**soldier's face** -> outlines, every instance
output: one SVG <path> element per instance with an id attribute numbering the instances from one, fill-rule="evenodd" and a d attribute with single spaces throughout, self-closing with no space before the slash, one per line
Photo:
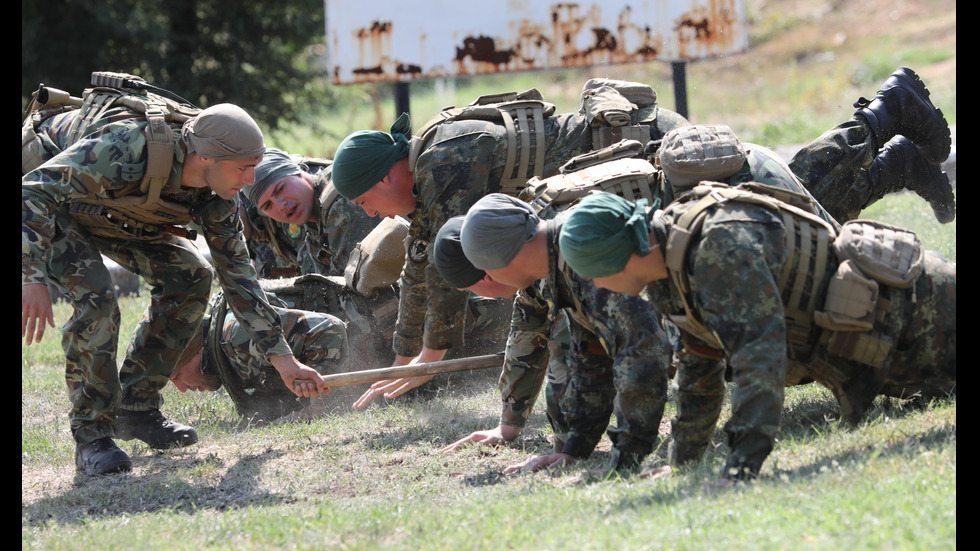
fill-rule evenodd
<path id="1" fill-rule="evenodd" d="M 598 287 L 606 289 L 614 292 L 635 295 L 639 295 L 647 283 L 643 278 L 627 270 L 609 276 L 593 278 L 592 281 Z"/>
<path id="2" fill-rule="evenodd" d="M 495 298 L 509 298 L 514 297 L 519 289 L 508 285 L 503 284 L 495 280 L 487 274 L 484 278 L 477 283 L 467 288 L 463 289 L 484 297 Z"/>
<path id="3" fill-rule="evenodd" d="M 170 380 L 179 391 L 184 393 L 188 390 L 199 391 L 216 391 L 221 385 L 219 376 L 212 375 L 206 375 L 202 373 L 201 368 L 203 349 L 190 360 L 182 366 L 177 366 L 174 373 L 171 375 Z"/>
<path id="4" fill-rule="evenodd" d="M 539 278 L 530 273 L 520 262 L 512 261 L 508 266 L 498 269 L 491 269 L 485 270 L 492 280 L 500 285 L 509 286 L 516 289 L 522 289 L 526 288 L 535 282 Z"/>
<path id="5" fill-rule="evenodd" d="M 411 191 L 411 187 L 398 182 L 389 175 L 380 182 L 361 195 L 351 201 L 359 206 L 370 216 L 378 216 L 388 218 L 393 218 L 397 216 L 409 217 L 415 209 L 415 198 Z"/>
<path id="6" fill-rule="evenodd" d="M 255 167 L 262 159 L 261 155 L 255 158 L 235 160 L 211 160 L 204 169 L 204 179 L 207 184 L 216 194 L 224 199 L 232 199 L 240 190 L 254 182 L 254 173 Z"/>
<path id="7" fill-rule="evenodd" d="M 257 207 L 261 213 L 280 222 L 288 224 L 303 224 L 309 221 L 312 216 L 314 196 L 314 188 L 313 183 L 300 174 L 285 176 L 268 187 L 259 199 Z"/>

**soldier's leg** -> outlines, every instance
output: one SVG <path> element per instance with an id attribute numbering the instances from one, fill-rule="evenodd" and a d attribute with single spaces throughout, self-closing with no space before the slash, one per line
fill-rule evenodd
<path id="1" fill-rule="evenodd" d="M 735 386 L 731 394 L 732 415 L 723 428 L 727 434 L 729 453 L 723 474 L 727 478 L 738 480 L 753 478 L 760 472 L 763 463 L 773 448 L 784 401 L 785 369 L 781 370 L 777 373 L 771 373 L 767 370 L 750 367 L 739 367 L 733 362 L 732 377 Z"/>
<path id="2" fill-rule="evenodd" d="M 63 328 L 62 343 L 66 358 L 66 378 L 71 406 L 69 414 L 71 428 L 77 443 L 84 444 L 103 437 L 111 437 L 114 412 L 119 401 L 120 389 L 116 360 L 120 315 L 110 275 L 97 248 L 91 242 L 89 234 L 75 225 L 67 215 L 58 215 L 47 263 L 48 280 L 68 298 L 73 308 L 73 315 Z"/>
<path id="3" fill-rule="evenodd" d="M 669 457 L 672 465 L 696 464 L 702 459 L 720 415 L 726 392 L 726 384 L 724 379 L 725 365 L 721 360 L 699 357 L 682 350 L 677 353 L 677 413 L 671 420 L 671 433 L 672 439 L 669 449 Z"/>
<path id="4" fill-rule="evenodd" d="M 557 319 L 548 343 L 550 356 L 547 366 L 545 393 L 546 405 L 546 414 L 553 431 L 553 448 L 555 453 L 560 453 L 568 436 L 568 426 L 561 408 L 568 382 L 568 357 L 570 346 L 570 335 L 566 318 L 562 313 Z"/>
<path id="5" fill-rule="evenodd" d="M 131 470 L 132 462 L 128 455 L 113 442 L 113 418 L 120 394 L 116 357 L 120 316 L 109 272 L 104 265 L 99 250 L 90 242 L 88 233 L 78 228 L 67 214 L 57 214 L 51 248 L 47 256 L 47 274 L 49 282 L 66 296 L 73 306 L 73 315 L 63 328 L 62 344 L 66 359 L 66 379 L 71 407 L 69 413 L 71 431 L 76 442 L 75 460 L 77 469 L 90 475 L 96 475 Z"/>
<path id="6" fill-rule="evenodd" d="M 197 436 L 192 428 L 166 421 L 159 410 L 164 401 L 159 391 L 165 387 L 180 355 L 194 334 L 199 331 L 210 293 L 212 273 L 207 261 L 193 243 L 183 238 L 169 236 L 152 241 L 98 240 L 104 254 L 125 268 L 143 277 L 150 289 L 150 303 L 135 331 L 120 371 L 122 394 L 115 429 L 120 438 L 139 438 L 156 448 L 188 445 L 196 442 Z"/>
<path id="7" fill-rule="evenodd" d="M 840 223 L 857 218 L 862 210 L 870 204 L 873 188 L 868 173 L 879 147 L 864 120 L 855 117 L 825 132 L 819 137 L 799 150 L 788 164 L 814 198 Z"/>
<path id="8" fill-rule="evenodd" d="M 859 217 L 861 211 L 885 195 L 904 188 L 914 191 L 931 203 L 938 220 L 944 223 L 951 220 L 955 213 L 949 181 L 937 165 L 949 155 L 951 144 L 949 128 L 941 112 L 929 100 L 929 93 L 913 71 L 901 67 L 885 83 L 871 101 L 862 98 L 855 103 L 856 110 L 852 119 L 828 131 L 799 151 L 788 165 L 818 201 L 840 224 Z M 890 146 L 897 152 L 887 155 Z M 894 138 L 900 146 L 890 143 Z"/>

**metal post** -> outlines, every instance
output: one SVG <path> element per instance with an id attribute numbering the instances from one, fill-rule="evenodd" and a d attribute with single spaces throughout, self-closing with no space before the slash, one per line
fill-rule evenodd
<path id="1" fill-rule="evenodd" d="M 409 88 L 410 84 L 406 82 L 395 82 L 394 87 L 395 115 L 396 120 L 402 113 L 410 113 L 410 105 Z"/>
<path id="2" fill-rule="evenodd" d="M 686 87 L 686 61 L 672 61 L 673 79 L 673 83 L 675 96 L 676 108 L 677 113 L 686 118 L 688 118 L 687 92 Z"/>

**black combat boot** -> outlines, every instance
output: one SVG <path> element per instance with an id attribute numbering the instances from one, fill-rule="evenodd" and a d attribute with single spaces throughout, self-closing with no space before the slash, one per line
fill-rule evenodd
<path id="1" fill-rule="evenodd" d="M 855 114 L 860 114 L 866 119 L 879 145 L 884 144 L 896 135 L 902 135 L 910 139 L 920 148 L 925 159 L 932 164 L 940 164 L 948 158 L 951 150 L 951 137 L 949 127 L 940 109 L 936 108 L 929 99 L 930 94 L 916 73 L 909 68 L 899 67 L 886 81 L 874 97 L 870 101 L 862 97 L 853 105 L 858 108 Z"/>
<path id="2" fill-rule="evenodd" d="M 900 136 L 888 142 L 875 158 L 869 170 L 869 177 L 871 185 L 871 196 L 865 206 L 869 205 L 889 192 L 904 189 L 911 190 L 930 203 L 937 221 L 944 224 L 955 219 L 955 199 L 946 174 L 939 165 L 931 164 L 924 158 L 921 150 L 907 138 Z"/>
<path id="3" fill-rule="evenodd" d="M 147 411 L 132 411 L 118 410 L 116 416 L 114 427 L 116 437 L 123 440 L 139 439 L 156 449 L 164 449 L 192 445 L 198 441 L 198 435 L 193 428 L 167 420 L 159 410 L 155 409 Z"/>
<path id="4" fill-rule="evenodd" d="M 77 471 L 82 472 L 90 476 L 126 471 L 130 471 L 133 463 L 127 453 L 118 447 L 110 437 L 103 437 L 91 442 L 83 444 L 76 444 L 75 459 Z"/>

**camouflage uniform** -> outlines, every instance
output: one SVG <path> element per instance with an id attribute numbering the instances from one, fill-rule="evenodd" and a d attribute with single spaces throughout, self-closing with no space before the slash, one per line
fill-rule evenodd
<path id="1" fill-rule="evenodd" d="M 596 446 L 605 430 L 614 444 L 609 467 L 619 470 L 634 470 L 655 447 L 667 394 L 667 372 L 671 350 L 652 310 L 638 297 L 609 292 L 579 277 L 560 261 L 557 237 L 566 210 L 547 222 L 549 277 L 538 281 L 520 292 L 516 301 L 501 383 L 504 408 L 500 423 L 522 427 L 548 371 L 548 413 L 554 426 L 568 428 L 561 451 L 577 457 L 587 457 Z M 546 366 L 549 332 L 559 330 L 563 319 L 567 319 L 570 347 L 565 358 L 566 365 Z M 615 409 L 617 426 L 608 425 Z M 560 356 L 552 353 L 552 364 Z"/>
<path id="2" fill-rule="evenodd" d="M 730 450 L 725 475 L 739 478 L 757 473 L 772 448 L 780 420 L 785 384 L 794 382 L 802 372 L 820 381 L 822 374 L 835 368 L 844 373 L 844 394 L 834 391 L 844 410 L 843 398 L 869 401 L 883 388 L 887 392 L 906 391 L 929 379 L 955 383 L 955 267 L 932 255 L 926 255 L 925 269 L 911 289 L 901 289 L 882 284 L 872 334 L 895 342 L 881 369 L 874 369 L 827 345 L 831 337 L 860 338 L 865 332 L 813 331 L 810 335 L 812 351 L 790 350 L 787 345 L 788 324 L 778 283 L 783 266 L 787 261 L 786 228 L 780 215 L 768 207 L 729 200 L 708 209 L 702 228 L 689 247 L 685 264 L 689 269 L 692 315 L 712 333 L 724 350 L 715 349 L 687 334 L 687 352 L 699 354 L 697 360 L 684 363 L 678 373 L 679 396 L 677 417 L 673 419 L 671 459 L 676 462 L 697 461 L 703 455 L 720 412 L 725 392 L 721 357 L 729 362 L 736 387 L 732 392 L 732 416 L 725 426 Z M 674 281 L 669 278 L 650 283 L 642 294 L 660 313 L 683 314 L 684 307 Z M 672 231 L 671 223 L 695 203 L 680 201 L 650 222 L 659 243 L 666 244 Z M 817 289 L 823 289 L 839 263 L 832 253 L 830 262 Z M 851 421 L 864 412 L 859 407 Z"/>
<path id="3" fill-rule="evenodd" d="M 305 242 L 305 227 L 294 224 L 285 224 L 261 215 L 256 207 L 247 202 L 244 193 L 239 193 L 240 215 L 247 228 L 246 240 L 252 262 L 260 278 L 292 277 L 305 273 L 315 273 L 313 261 L 298 252 Z M 300 265 L 306 264 L 306 272 Z"/>
<path id="4" fill-rule="evenodd" d="M 300 274 L 317 273 L 324 275 L 343 276 L 351 251 L 366 235 L 380 223 L 381 218 L 368 216 L 364 210 L 338 194 L 330 192 L 331 165 L 322 161 L 303 163 L 303 158 L 298 158 L 301 168 L 313 177 L 314 188 L 313 197 L 312 220 L 300 226 L 296 226 L 280 223 L 258 213 L 255 206 L 249 203 L 244 193 L 240 194 L 248 212 L 255 212 L 256 224 L 267 228 L 253 239 L 259 242 L 254 248 L 257 254 L 265 257 L 264 262 L 268 263 L 269 252 L 263 252 L 269 247 L 261 242 L 269 242 L 268 229 L 271 225 L 276 231 L 273 237 L 282 250 L 275 256 L 284 257 L 295 251 L 295 256 L 291 258 L 279 258 L 278 265 L 285 263 L 298 269 Z M 296 247 L 291 251 L 289 247 L 283 244 L 291 244 Z"/>
<path id="5" fill-rule="evenodd" d="M 423 343 L 431 349 L 446 349 L 458 344 L 463 326 L 460 317 L 466 293 L 453 288 L 440 276 L 434 265 L 429 264 L 427 250 L 429 242 L 449 218 L 464 214 L 478 200 L 487 194 L 501 191 L 499 186 L 508 156 L 507 130 L 504 125 L 488 121 L 460 120 L 440 124 L 434 138 L 419 155 L 414 170 L 416 207 L 410 218 L 409 238 L 411 242 L 400 287 L 399 315 L 393 347 L 397 355 L 417 356 Z M 544 119 L 546 150 L 542 178 L 555 175 L 562 164 L 575 156 L 592 150 L 592 129 L 582 114 L 568 113 Z M 677 126 L 690 123 L 678 115 L 659 107 L 650 131 L 651 139 L 660 139 L 664 133 Z"/>
<path id="6" fill-rule="evenodd" d="M 170 234 L 149 232 L 130 238 L 100 236 L 74 219 L 68 209 L 76 200 L 137 195 L 147 162 L 147 142 L 142 130 L 148 123 L 135 120 L 106 123 L 114 109 L 93 126 L 97 129 L 65 149 L 64 133 L 77 111 L 50 118 L 38 129 L 50 151 L 65 150 L 22 178 L 22 284 L 52 283 L 71 300 L 76 311 L 64 328 L 63 346 L 66 354 L 66 374 L 72 406 L 70 417 L 75 440 L 81 445 L 112 434 L 115 408 L 136 411 L 158 409 L 163 401 L 159 391 L 166 385 L 179 355 L 201 323 L 210 290 L 213 270 L 191 241 Z M 257 350 L 265 357 L 290 354 L 278 318 L 255 279 L 238 221 L 237 203 L 219 198 L 210 190 L 179 187 L 185 156 L 182 142 L 178 142 L 174 155 L 172 172 L 160 198 L 192 208 L 207 240 L 218 278 L 235 313 L 251 333 Z M 119 314 L 109 274 L 102 260 L 102 253 L 147 281 L 151 294 L 150 304 L 134 335 L 121 368 L 117 371 L 116 354 Z"/>
<path id="7" fill-rule="evenodd" d="M 275 368 L 256 350 L 247 331 L 225 304 L 223 295 L 219 293 L 212 300 L 202 325 L 204 345 L 201 367 L 202 373 L 218 375 L 234 401 L 239 413 L 247 418 L 256 415 L 270 420 L 308 406 L 308 399 L 298 397 L 286 387 Z M 343 371 L 347 364 L 348 343 L 345 322 L 330 314 L 293 308 L 270 292 L 267 297 L 281 319 L 285 338 L 298 361 L 315 369 L 323 375 Z M 222 314 L 224 319 L 213 320 L 212 316 Z M 211 323 L 220 323 L 212 333 Z"/>
<path id="8" fill-rule="evenodd" d="M 862 210 L 866 207 L 871 185 L 868 171 L 882 144 L 877 144 L 868 124 L 862 117 L 853 118 L 829 130 L 799 150 L 789 162 L 789 166 L 812 194 L 835 219 L 841 223 L 858 218 Z"/>

